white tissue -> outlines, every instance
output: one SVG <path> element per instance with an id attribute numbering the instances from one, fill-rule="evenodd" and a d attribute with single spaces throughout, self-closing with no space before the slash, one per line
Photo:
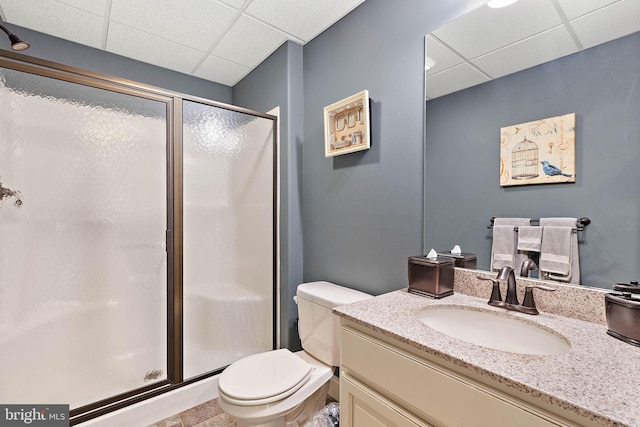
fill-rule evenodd
<path id="1" fill-rule="evenodd" d="M 432 248 L 429 252 L 426 257 L 429 259 L 437 259 L 438 256 L 436 251 Z"/>
<path id="2" fill-rule="evenodd" d="M 459 245 L 455 245 L 451 251 L 449 251 L 453 254 L 457 255 L 461 255 L 462 252 L 460 247 Z"/>

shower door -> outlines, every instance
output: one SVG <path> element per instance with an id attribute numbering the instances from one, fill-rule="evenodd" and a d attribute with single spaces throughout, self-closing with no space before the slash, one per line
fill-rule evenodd
<path id="1" fill-rule="evenodd" d="M 184 272 L 183 289 L 184 311 L 184 378 L 190 378 L 209 371 L 221 368 L 247 355 L 274 349 L 275 342 L 274 326 L 275 238 L 274 122 L 270 119 L 201 102 L 183 101 L 183 176 Z"/>
<path id="2" fill-rule="evenodd" d="M 276 345 L 277 252 L 276 117 L 0 50 L 0 404 L 70 404 L 72 425 L 220 373 L 227 365 L 247 355 L 273 349 Z"/>
<path id="3" fill-rule="evenodd" d="M 136 390 L 149 389 L 167 382 L 167 175 L 168 117 L 171 99 L 123 87 L 108 88 L 87 78 L 79 79 L 58 71 L 37 70 L 40 75 L 31 74 L 26 66 L 20 71 L 2 66 L 0 76 L 0 403 L 69 403 L 71 410 Z"/>

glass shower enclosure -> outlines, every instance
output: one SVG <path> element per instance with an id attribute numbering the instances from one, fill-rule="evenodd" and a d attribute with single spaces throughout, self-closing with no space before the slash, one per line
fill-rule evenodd
<path id="1" fill-rule="evenodd" d="M 217 373 L 227 365 L 247 355 L 276 348 L 276 325 L 276 117 L 43 61 L 0 50 L 0 332 L 0 403 L 70 404 L 73 424 Z"/>

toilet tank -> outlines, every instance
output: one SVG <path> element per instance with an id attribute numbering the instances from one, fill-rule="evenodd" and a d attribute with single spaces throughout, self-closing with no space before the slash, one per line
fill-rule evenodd
<path id="1" fill-rule="evenodd" d="M 338 316 L 332 314 L 332 309 L 338 306 L 348 304 L 372 297 L 371 295 L 358 291 L 333 284 L 328 282 L 321 281 L 300 284 L 297 289 L 298 319 L 298 329 L 303 349 L 317 359 L 331 366 L 340 366 L 340 324 Z"/>

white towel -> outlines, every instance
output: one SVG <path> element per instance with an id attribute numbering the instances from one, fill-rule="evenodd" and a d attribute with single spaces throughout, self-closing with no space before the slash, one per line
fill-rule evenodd
<path id="1" fill-rule="evenodd" d="M 543 278 L 575 284 L 580 284 L 579 252 L 578 251 L 578 239 L 577 232 L 574 232 L 577 222 L 577 218 L 540 218 L 540 225 L 543 229 L 542 242 L 541 246 L 539 268 L 542 274 Z"/>
<path id="2" fill-rule="evenodd" d="M 515 271 L 519 273 L 523 263 L 528 258 L 528 254 L 518 253 L 516 249 L 517 243 L 517 234 L 514 227 L 526 226 L 530 224 L 530 218 L 495 218 L 494 220 L 491 265 L 491 271 L 495 271 L 499 270 L 506 265 L 511 266 Z M 510 227 L 509 229 L 502 229 L 503 226 Z M 498 232 L 496 236 L 496 228 Z"/>
<path id="3" fill-rule="evenodd" d="M 540 252 L 541 245 L 542 239 L 542 228 L 537 226 L 519 226 L 518 229 L 518 242 L 517 249 L 521 251 L 527 251 Z"/>

